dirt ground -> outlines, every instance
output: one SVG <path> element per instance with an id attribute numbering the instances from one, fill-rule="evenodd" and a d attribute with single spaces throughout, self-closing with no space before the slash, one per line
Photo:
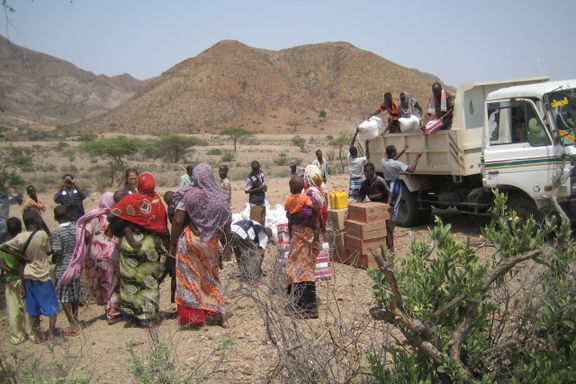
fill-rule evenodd
<path id="1" fill-rule="evenodd" d="M 164 319 L 157 333 L 144 329 L 124 328 L 124 321 L 109 326 L 105 319 L 103 307 L 95 305 L 88 291 L 83 291 L 87 304 L 80 309 L 80 317 L 86 324 L 79 337 L 68 337 L 65 342 L 51 350 L 46 343 L 34 344 L 28 341 L 14 347 L 9 344 L 6 312 L 3 304 L 0 312 L 0 328 L 4 336 L 0 342 L 2 352 L 14 351 L 17 355 L 25 358 L 24 364 L 32 364 L 38 359 L 52 366 L 65 365 L 69 376 L 87 376 L 100 383 L 141 382 L 131 371 L 137 366 L 130 356 L 130 348 L 144 361 L 154 341 L 163 343 L 169 352 L 160 359 L 173 359 L 174 365 L 164 365 L 162 369 L 173 369 L 184 382 L 194 382 L 193 378 L 198 372 L 209 373 L 211 382 L 241 383 L 261 383 L 275 366 L 276 350 L 267 337 L 265 313 L 254 296 L 273 301 L 271 290 L 274 285 L 275 247 L 269 246 L 265 261 L 265 269 L 268 273 L 268 284 L 254 288 L 245 287 L 236 279 L 237 267 L 235 261 L 225 264 L 221 277 L 231 316 L 227 329 L 214 325 L 207 331 L 180 329 L 174 315 L 177 305 L 170 303 L 168 278 L 161 287 L 161 315 Z M 318 295 L 320 302 L 320 318 L 316 320 L 297 320 L 305 333 L 325 335 L 329 331 L 360 320 L 364 321 L 365 348 L 384 343 L 387 336 L 385 327 L 369 319 L 368 310 L 372 306 L 371 281 L 366 271 L 337 263 L 331 263 L 334 279 L 318 283 Z M 482 220 L 457 214 L 442 214 L 443 220 L 452 224 L 453 232 L 460 238 L 471 237 L 473 242 L 479 241 L 479 230 Z M 404 254 L 411 238 L 426 240 L 427 227 L 396 228 L 396 247 L 398 258 Z M 271 205 L 282 204 L 289 192 L 286 177 L 269 177 L 267 198 Z M 247 199 L 243 191 L 243 180 L 233 180 L 233 212 L 239 212 L 244 209 Z M 347 189 L 349 179 L 345 174 L 329 178 L 328 189 Z M 51 191 L 39 195 L 47 205 L 47 212 L 52 212 L 54 205 Z M 94 193 L 84 202 L 87 210 L 96 207 L 99 194 Z M 65 317 L 61 312 L 57 324 L 59 330 L 68 327 Z M 50 229 L 56 226 L 50 214 L 45 215 Z M 12 207 L 10 215 L 21 216 L 20 207 Z M 45 318 L 41 324 L 45 330 L 49 322 Z M 164 187 L 159 189 L 161 193 L 170 188 Z"/>

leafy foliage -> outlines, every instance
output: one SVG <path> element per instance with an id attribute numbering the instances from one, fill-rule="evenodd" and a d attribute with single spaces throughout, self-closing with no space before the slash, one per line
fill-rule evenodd
<path id="1" fill-rule="evenodd" d="M 172 162 L 176 163 L 182 160 L 186 162 L 186 154 L 190 147 L 205 144 L 203 141 L 196 137 L 192 136 L 171 135 L 167 135 L 162 137 L 156 144 L 161 152 Z"/>
<path id="2" fill-rule="evenodd" d="M 86 142 L 80 145 L 80 150 L 85 152 L 92 157 L 107 157 L 110 161 L 110 175 L 111 185 L 113 185 L 117 174 L 123 172 L 124 168 L 124 161 L 127 156 L 136 154 L 141 146 L 141 142 L 139 139 L 123 136 L 119 136 L 114 138 L 96 140 Z"/>
<path id="3" fill-rule="evenodd" d="M 8 189 L 23 185 L 24 181 L 17 173 L 18 170 L 32 166 L 32 160 L 29 149 L 10 145 L 10 146 L 0 148 L 0 157 L 2 160 L 0 163 L 0 192 L 7 192 Z"/>
<path id="4" fill-rule="evenodd" d="M 342 173 L 344 173 L 343 153 L 343 149 L 348 147 L 351 142 L 352 138 L 351 134 L 347 132 L 342 132 L 339 136 L 330 140 L 328 144 L 333 147 L 338 148 L 338 157 L 340 164 Z"/>
<path id="5" fill-rule="evenodd" d="M 370 373 L 382 383 L 455 383 L 464 382 L 487 383 L 566 383 L 576 381 L 576 286 L 571 276 L 576 253 L 570 237 L 569 222 L 563 222 L 554 242 L 548 246 L 546 241 L 555 229 L 554 222 L 547 221 L 540 227 L 532 218 L 520 223 L 512 212 L 505 210 L 505 195 L 495 191 L 495 220 L 481 231 L 488 244 L 496 250 L 489 255 L 480 255 L 468 240 L 458 241 L 451 235 L 451 228 L 436 217 L 436 226 L 429 231 L 432 245 L 414 241 L 405 260 L 395 264 L 381 260 L 380 268 L 369 271 L 374 283 L 373 291 L 377 309 L 372 310 L 373 316 L 394 325 L 406 339 L 404 343 L 390 346 L 388 350 L 394 363 L 393 370 L 377 355 L 369 355 Z M 518 267 L 528 260 L 536 261 L 540 267 L 535 270 L 534 264 L 528 269 Z M 517 287 L 511 293 L 511 286 L 521 272 L 521 289 Z"/>
<path id="6" fill-rule="evenodd" d="M 242 128 L 238 127 L 230 127 L 220 132 L 221 135 L 227 136 L 233 141 L 234 147 L 234 156 L 235 156 L 237 149 L 237 143 L 239 139 L 246 136 L 253 135 L 253 133 L 252 132 Z"/>

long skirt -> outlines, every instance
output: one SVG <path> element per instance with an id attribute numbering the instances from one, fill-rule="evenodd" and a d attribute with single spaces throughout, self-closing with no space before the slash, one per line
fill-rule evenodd
<path id="1" fill-rule="evenodd" d="M 292 229 L 292 236 L 290 240 L 289 259 L 287 273 L 290 284 L 288 291 L 289 295 L 293 298 L 296 309 L 305 313 L 310 313 L 317 310 L 316 292 L 315 283 L 315 263 L 320 250 L 320 241 L 314 242 L 314 229 L 304 226 L 294 225 Z"/>
<path id="2" fill-rule="evenodd" d="M 125 238 L 122 238 L 120 245 L 120 297 L 122 310 L 129 315 L 133 316 L 140 320 L 153 319 L 156 317 L 159 307 L 159 281 L 164 271 L 164 266 L 156 249 L 153 235 L 147 234 L 145 235 L 134 235 L 135 239 L 141 242 L 142 246 L 138 249 L 133 249 Z"/>
<path id="3" fill-rule="evenodd" d="M 200 324 L 206 322 L 206 315 L 225 315 L 224 304 L 224 298 L 221 292 L 221 287 L 219 276 L 218 237 L 214 236 L 208 242 L 204 242 L 187 226 L 179 238 L 176 259 L 176 291 L 175 300 L 178 305 L 179 324 Z"/>
<path id="4" fill-rule="evenodd" d="M 86 274 L 90 284 L 90 290 L 95 298 L 98 305 L 106 305 L 106 313 L 108 319 L 119 317 L 121 314 L 120 308 L 121 304 L 119 294 L 119 281 L 118 258 L 119 251 L 115 248 L 105 257 L 100 257 L 95 260 L 91 258 L 87 258 L 86 263 Z"/>

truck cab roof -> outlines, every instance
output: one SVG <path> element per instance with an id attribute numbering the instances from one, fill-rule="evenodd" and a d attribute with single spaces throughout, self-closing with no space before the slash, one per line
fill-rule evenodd
<path id="1" fill-rule="evenodd" d="M 571 80 L 553 81 L 545 81 L 545 80 L 528 84 L 511 86 L 497 89 L 488 94 L 486 100 L 495 100 L 519 97 L 532 98 L 540 98 L 547 93 L 564 88 L 568 85 L 570 87 L 576 87 L 576 79 Z"/>

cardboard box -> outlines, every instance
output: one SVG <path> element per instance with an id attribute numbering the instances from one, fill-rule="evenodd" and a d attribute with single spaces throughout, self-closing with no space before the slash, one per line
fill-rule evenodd
<path id="1" fill-rule="evenodd" d="M 350 203 L 348 207 L 348 212 L 347 219 L 366 223 L 369 222 L 384 220 L 390 218 L 390 214 L 388 210 L 388 204 L 375 202 L 366 202 L 364 203 Z"/>
<path id="2" fill-rule="evenodd" d="M 385 237 L 378 238 L 365 240 L 346 234 L 344 236 L 345 249 L 352 251 L 357 251 L 361 254 L 365 254 L 366 255 L 371 254 L 372 250 L 375 251 L 382 246 L 386 248 L 386 241 Z"/>
<path id="3" fill-rule="evenodd" d="M 342 262 L 349 265 L 364 269 L 371 268 L 377 268 L 378 266 L 376 261 L 372 254 L 360 254 L 359 252 L 355 251 L 346 250 L 344 257 Z"/>
<path id="4" fill-rule="evenodd" d="M 329 219 L 330 225 L 333 230 L 342 231 L 344 230 L 344 222 L 346 218 L 347 213 L 347 209 L 331 209 L 327 212 L 329 212 Z"/>
<path id="5" fill-rule="evenodd" d="M 345 226 L 346 234 L 360 239 L 367 240 L 385 237 L 386 235 L 386 220 L 381 220 L 368 223 L 352 220 L 345 220 Z"/>

